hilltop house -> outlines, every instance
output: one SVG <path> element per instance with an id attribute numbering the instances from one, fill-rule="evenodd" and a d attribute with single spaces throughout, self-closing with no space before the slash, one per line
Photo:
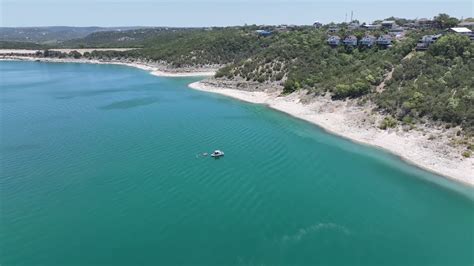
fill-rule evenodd
<path id="1" fill-rule="evenodd" d="M 392 37 L 389 35 L 383 35 L 379 37 L 376 41 L 376 42 L 378 45 L 386 47 L 392 44 Z"/>
<path id="2" fill-rule="evenodd" d="M 256 30 L 255 33 L 256 31 L 257 35 L 265 37 L 268 36 L 269 36 L 273 33 L 271 31 L 263 30 Z"/>
<path id="3" fill-rule="evenodd" d="M 474 41 L 474 33 L 469 29 L 465 27 L 453 27 L 455 28 L 451 28 L 447 31 L 461 35 L 464 35 L 470 38 L 471 41 Z"/>
<path id="4" fill-rule="evenodd" d="M 466 21 L 464 21 L 460 23 L 459 22 L 458 27 L 465 27 L 472 30 L 474 29 L 474 22 Z"/>
<path id="5" fill-rule="evenodd" d="M 415 29 L 417 28 L 417 24 L 413 22 L 409 22 L 402 25 L 405 29 Z"/>
<path id="6" fill-rule="evenodd" d="M 352 35 L 348 36 L 343 40 L 344 45 L 347 46 L 357 46 L 358 41 L 356 36 Z"/>
<path id="7" fill-rule="evenodd" d="M 333 36 L 335 35 L 331 36 L 327 39 L 327 43 L 331 46 L 338 46 L 340 43 L 340 39 L 342 39 L 338 36 Z"/>
<path id="8" fill-rule="evenodd" d="M 367 35 L 365 36 L 361 39 L 360 44 L 364 46 L 371 47 L 375 44 L 376 40 L 376 36 L 375 38 L 373 35 Z"/>
<path id="9" fill-rule="evenodd" d="M 317 21 L 314 23 L 313 22 L 313 27 L 318 29 L 322 27 L 323 25 L 323 24 Z"/>
<path id="10" fill-rule="evenodd" d="M 405 29 L 402 27 L 397 26 L 393 27 L 393 28 L 389 30 L 389 34 L 394 37 L 398 39 L 403 37 L 405 34 Z"/>
<path id="11" fill-rule="evenodd" d="M 471 30 L 465 27 L 454 27 L 449 29 L 449 32 L 456 33 L 462 35 L 469 35 L 473 32 Z"/>
<path id="12" fill-rule="evenodd" d="M 289 31 L 289 27 L 288 29 L 287 25 L 281 24 L 283 25 L 279 25 L 276 29 L 275 27 L 275 31 L 280 32 L 287 32 Z"/>
<path id="13" fill-rule="evenodd" d="M 436 35 L 426 35 L 421 38 L 417 44 L 416 49 L 416 50 L 420 51 L 428 49 L 429 46 L 437 41 L 442 35 L 440 34 Z"/>
<path id="14" fill-rule="evenodd" d="M 397 26 L 396 22 L 392 20 L 386 20 L 381 22 L 381 27 L 387 29 L 391 29 Z"/>
<path id="15" fill-rule="evenodd" d="M 351 22 L 348 26 L 349 31 L 350 30 L 354 30 L 359 28 L 360 26 L 359 22 L 355 21 Z"/>
<path id="16" fill-rule="evenodd" d="M 428 29 L 437 28 L 437 23 L 434 21 L 426 18 L 422 18 L 415 21 L 415 27 L 421 29 Z"/>
<path id="17" fill-rule="evenodd" d="M 381 28 L 383 26 L 379 24 L 367 24 L 360 26 L 368 30 L 376 30 Z"/>
<path id="18" fill-rule="evenodd" d="M 442 35 L 443 34 L 439 34 L 435 35 L 426 35 L 422 37 L 421 41 L 426 43 L 430 43 L 431 44 L 437 41 Z"/>

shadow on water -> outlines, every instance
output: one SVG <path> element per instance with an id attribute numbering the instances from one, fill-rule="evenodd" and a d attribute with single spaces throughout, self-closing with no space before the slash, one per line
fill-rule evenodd
<path id="1" fill-rule="evenodd" d="M 56 96 L 55 99 L 72 99 L 78 97 L 88 97 L 106 94 L 111 93 L 117 93 L 125 91 L 121 89 L 100 89 L 102 90 L 86 91 L 77 91 L 71 92 L 67 94 L 64 94 L 60 96 Z"/>
<path id="2" fill-rule="evenodd" d="M 100 89 L 90 90 L 79 90 L 67 92 L 62 92 L 58 95 L 59 94 L 55 94 L 54 98 L 56 99 L 63 100 L 71 99 L 79 97 L 90 97 L 108 94 L 115 93 L 131 92 L 146 91 L 151 91 L 155 90 L 155 86 L 150 86 L 153 84 L 146 84 L 145 86 L 137 87 L 133 87 L 129 89 L 119 88 Z M 149 86 L 146 85 L 151 85 Z"/>
<path id="3" fill-rule="evenodd" d="M 158 102 L 158 99 L 154 97 L 148 97 L 144 98 L 140 98 L 134 99 L 115 102 L 98 108 L 99 109 L 104 110 L 125 109 L 129 109 L 133 108 L 152 104 Z"/>

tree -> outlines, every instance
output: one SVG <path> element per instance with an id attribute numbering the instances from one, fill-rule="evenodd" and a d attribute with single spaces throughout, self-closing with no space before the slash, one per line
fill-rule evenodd
<path id="1" fill-rule="evenodd" d="M 458 56 L 463 56 L 465 51 L 468 51 L 471 44 L 470 39 L 466 36 L 455 34 L 449 34 L 440 38 L 437 42 L 430 46 L 428 50 L 429 53 L 435 56 L 445 56 L 449 58 L 453 59 Z"/>
<path id="2" fill-rule="evenodd" d="M 454 17 L 450 17 L 448 14 L 442 13 L 434 17 L 434 20 L 441 29 L 444 29 L 453 27 L 459 24 L 459 20 L 458 19 Z"/>
<path id="3" fill-rule="evenodd" d="M 379 128 L 384 130 L 388 128 L 392 128 L 396 127 L 398 123 L 397 122 L 393 117 L 389 116 L 385 117 L 384 118 L 381 122 L 379 126 Z"/>
<path id="4" fill-rule="evenodd" d="M 73 50 L 75 51 L 71 51 L 69 54 L 69 56 L 74 57 L 72 58 L 78 59 L 82 57 L 81 53 L 77 52 L 79 51 Z"/>
<path id="5" fill-rule="evenodd" d="M 292 79 L 288 79 L 284 84 L 284 93 L 291 93 L 299 89 L 300 88 L 300 84 L 299 82 Z"/>

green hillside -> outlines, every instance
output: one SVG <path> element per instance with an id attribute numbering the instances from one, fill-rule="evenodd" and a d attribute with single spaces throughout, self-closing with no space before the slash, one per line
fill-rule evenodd
<path id="1" fill-rule="evenodd" d="M 386 110 L 401 120 L 408 122 L 425 116 L 436 120 L 440 120 L 453 125 L 460 125 L 473 134 L 474 130 L 474 43 L 465 36 L 453 35 L 446 35 L 433 45 L 425 52 L 419 52 L 411 58 L 403 61 L 396 67 L 392 78 L 388 83 L 387 89 L 375 98 L 377 103 L 382 109 Z"/>

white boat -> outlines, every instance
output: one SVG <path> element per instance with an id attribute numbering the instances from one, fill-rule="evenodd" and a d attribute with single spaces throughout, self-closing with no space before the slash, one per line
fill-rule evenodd
<path id="1" fill-rule="evenodd" d="M 215 150 L 212 154 L 211 152 L 211 157 L 219 157 L 224 156 L 224 152 L 223 152 L 219 150 Z"/>

